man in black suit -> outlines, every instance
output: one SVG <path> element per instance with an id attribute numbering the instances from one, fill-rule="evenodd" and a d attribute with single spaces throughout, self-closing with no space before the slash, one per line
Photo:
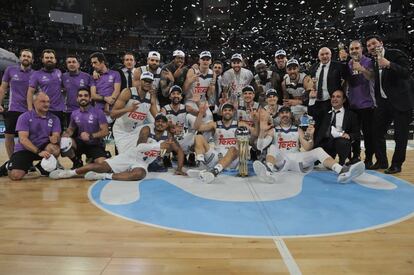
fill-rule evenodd
<path id="1" fill-rule="evenodd" d="M 133 86 L 133 82 L 132 84 L 135 68 L 136 70 L 135 66 L 136 62 L 133 53 L 128 52 L 126 53 L 125 53 L 122 60 L 123 62 L 123 66 L 119 71 L 119 72 L 121 76 L 121 91 L 126 88 L 129 88 Z"/>
<path id="2" fill-rule="evenodd" d="M 384 169 L 388 167 L 384 172 L 390 174 L 401 172 L 401 168 L 406 156 L 406 148 L 408 140 L 409 127 L 412 117 L 412 110 L 414 105 L 413 94 L 413 88 L 410 84 L 410 79 L 409 60 L 406 54 L 396 49 L 384 49 L 382 39 L 376 35 L 366 37 L 366 44 L 368 52 L 375 58 L 375 64 L 374 68 L 375 78 L 375 95 L 377 106 L 374 116 L 375 134 L 375 153 L 377 161 L 370 169 Z M 394 122 L 394 138 L 396 145 L 391 164 L 389 167 L 386 152 L 385 134 L 391 122 Z"/>
<path id="3" fill-rule="evenodd" d="M 356 115 L 351 111 L 343 107 L 346 100 L 345 93 L 341 90 L 337 90 L 332 93 L 330 101 L 331 108 L 329 111 L 325 111 L 319 108 L 315 103 L 316 92 L 314 90 L 310 95 L 310 99 L 308 109 L 308 113 L 318 122 L 316 127 L 315 142 L 314 140 L 315 147 L 322 147 L 328 154 L 334 158 L 338 155 L 339 157 L 339 164 L 343 165 L 351 152 L 351 144 L 354 142 L 360 142 L 360 129 Z"/>
<path id="4" fill-rule="evenodd" d="M 346 65 L 336 61 L 331 60 L 332 56 L 331 49 L 324 47 L 319 50 L 318 54 L 319 62 L 313 65 L 310 69 L 310 74 L 315 83 L 315 87 L 317 92 L 316 105 L 317 108 L 321 108 L 326 111 L 331 110 L 331 105 L 330 98 L 333 92 L 337 90 L 342 90 L 344 91 L 346 75 Z"/>

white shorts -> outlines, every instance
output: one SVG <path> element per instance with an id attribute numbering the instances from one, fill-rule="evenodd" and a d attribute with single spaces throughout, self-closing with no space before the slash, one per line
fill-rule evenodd
<path id="1" fill-rule="evenodd" d="M 290 152 L 282 151 L 278 149 L 272 144 L 269 149 L 268 153 L 276 158 L 276 162 L 275 166 L 278 168 L 282 168 L 282 171 L 292 171 L 301 172 L 301 169 L 312 168 L 315 162 L 319 160 L 322 164 L 327 158 L 331 157 L 320 147 L 304 152 Z M 299 164 L 302 163 L 301 167 Z"/>
<path id="2" fill-rule="evenodd" d="M 114 173 L 119 173 L 123 172 L 130 171 L 135 168 L 143 168 L 147 172 L 148 163 L 141 159 L 138 159 L 138 152 L 132 148 L 132 150 L 130 147 L 130 150 L 126 152 L 120 154 L 110 159 L 105 160 L 111 168 Z"/>
<path id="3" fill-rule="evenodd" d="M 194 140 L 195 134 L 193 133 L 185 133 L 183 137 L 179 139 L 177 139 L 177 141 L 180 146 L 186 155 L 189 151 L 190 147 L 194 145 Z"/>
<path id="4" fill-rule="evenodd" d="M 205 159 L 206 161 L 212 158 L 211 161 L 208 162 L 207 165 L 208 168 L 212 168 L 218 163 L 220 159 L 224 157 L 228 150 L 223 148 L 224 149 L 218 148 L 211 148 L 205 155 Z M 239 158 L 236 158 L 229 166 L 228 168 L 233 169 L 237 168 L 239 164 Z"/>

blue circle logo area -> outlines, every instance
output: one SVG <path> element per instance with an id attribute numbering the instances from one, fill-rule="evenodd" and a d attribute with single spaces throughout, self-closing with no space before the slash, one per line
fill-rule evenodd
<path id="1" fill-rule="evenodd" d="M 137 182 L 125 182 L 110 180 L 101 180 L 90 186 L 89 195 L 92 202 L 106 212 L 134 221 L 159 227 L 187 232 L 216 235 L 244 237 L 258 237 L 262 238 L 316 236 L 350 233 L 386 226 L 414 215 L 414 186 L 409 183 L 395 177 L 369 171 L 348 184 L 337 184 L 336 174 L 330 171 L 316 171 L 306 174 L 291 173 L 281 174 L 274 184 L 264 183 L 258 177 L 236 178 L 231 173 L 220 175 L 213 184 L 204 184 L 194 179 L 170 174 L 150 174 L 150 178 Z"/>

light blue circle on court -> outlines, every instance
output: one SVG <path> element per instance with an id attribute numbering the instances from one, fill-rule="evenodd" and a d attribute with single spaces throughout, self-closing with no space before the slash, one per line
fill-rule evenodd
<path id="1" fill-rule="evenodd" d="M 407 182 L 398 178 L 373 171 L 367 171 L 368 174 L 384 179 L 397 186 L 393 190 L 381 190 L 369 188 L 353 182 L 346 184 L 337 184 L 336 179 L 336 174 L 330 171 L 308 173 L 303 178 L 302 192 L 293 197 L 279 200 L 246 202 L 213 200 L 196 196 L 164 180 L 156 179 L 148 179 L 136 184 L 139 189 L 140 196 L 137 201 L 121 205 L 113 205 L 102 202 L 100 193 L 111 180 L 102 180 L 97 182 L 90 187 L 89 196 L 93 203 L 105 211 L 120 217 L 130 220 L 159 227 L 175 230 L 205 234 L 229 236 L 270 238 L 275 237 L 290 237 L 313 236 L 341 234 L 362 231 L 385 226 L 402 220 L 412 216 L 414 212 L 414 186 Z"/>

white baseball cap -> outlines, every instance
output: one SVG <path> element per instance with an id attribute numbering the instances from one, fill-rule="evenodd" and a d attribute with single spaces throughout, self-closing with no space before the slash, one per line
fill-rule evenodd
<path id="1" fill-rule="evenodd" d="M 204 51 L 200 53 L 199 57 L 200 59 L 204 57 L 208 57 L 211 58 L 212 56 L 210 51 Z"/>
<path id="2" fill-rule="evenodd" d="M 148 54 L 148 58 L 157 58 L 159 61 L 161 57 L 159 52 L 155 51 L 150 51 Z"/>
<path id="3" fill-rule="evenodd" d="M 255 61 L 254 66 L 255 67 L 261 64 L 267 65 L 266 64 L 266 63 L 264 59 L 259 59 Z"/>
<path id="4" fill-rule="evenodd" d="M 175 50 L 173 53 L 173 57 L 177 56 L 184 57 L 185 57 L 185 53 L 183 51 L 179 50 Z"/>
<path id="5" fill-rule="evenodd" d="M 145 72 L 143 72 L 140 77 L 140 80 L 149 79 L 153 81 L 154 79 L 154 77 L 152 73 L 147 71 Z"/>
<path id="6" fill-rule="evenodd" d="M 237 54 L 233 54 L 231 58 L 231 60 L 237 60 L 235 59 L 242 61 L 243 59 L 241 54 L 235 53 Z"/>
<path id="7" fill-rule="evenodd" d="M 48 159 L 44 158 L 41 161 L 41 166 L 45 171 L 50 172 L 56 169 L 57 167 L 57 161 L 56 159 L 52 154 Z"/>
<path id="8" fill-rule="evenodd" d="M 286 64 L 286 68 L 287 67 L 291 65 L 295 65 L 299 66 L 299 62 L 295 59 L 293 58 L 289 60 L 288 60 Z"/>
<path id="9" fill-rule="evenodd" d="M 288 55 L 285 53 L 287 52 L 282 49 L 279 50 L 277 50 L 275 54 L 275 57 L 282 55 L 284 56 Z"/>
<path id="10" fill-rule="evenodd" d="M 60 143 L 61 152 L 66 153 L 64 152 L 68 152 L 71 149 L 72 145 L 72 139 L 69 137 L 62 137 Z"/>

